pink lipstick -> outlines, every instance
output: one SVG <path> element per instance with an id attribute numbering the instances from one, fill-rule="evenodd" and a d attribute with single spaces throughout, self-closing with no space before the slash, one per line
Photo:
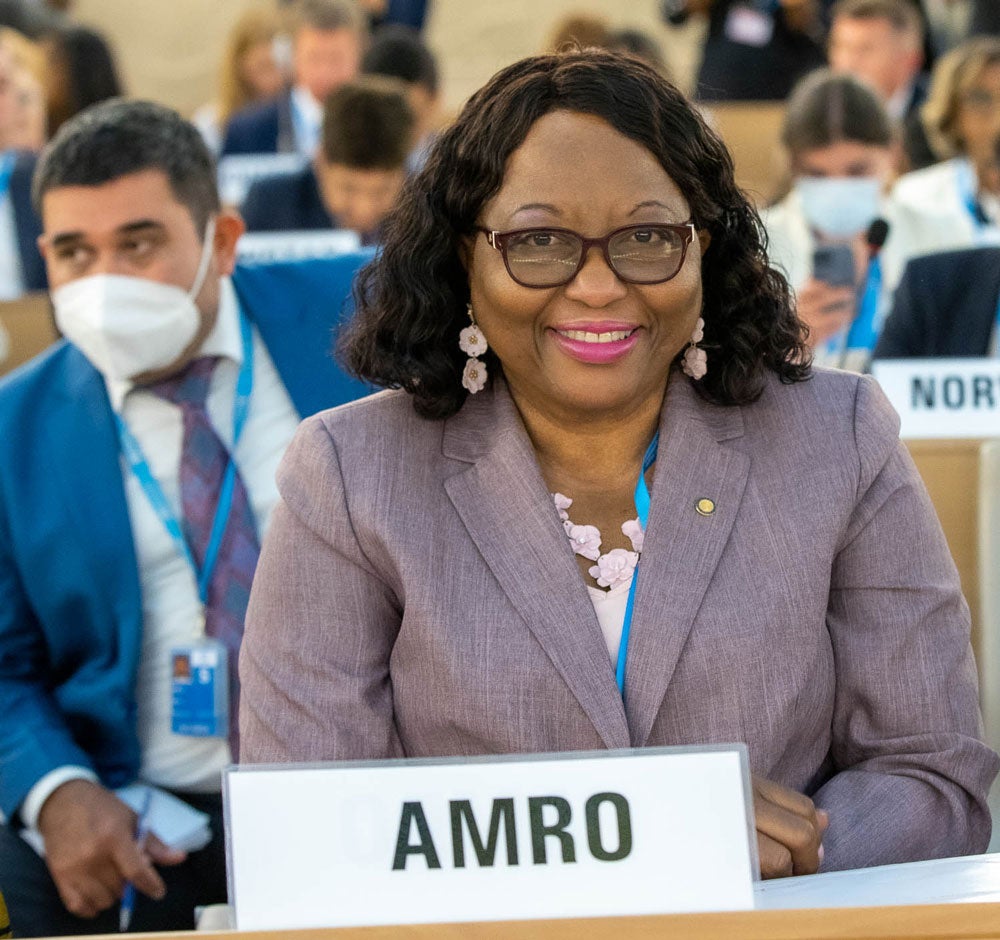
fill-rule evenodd
<path id="1" fill-rule="evenodd" d="M 562 350 L 574 359 L 590 364 L 605 364 L 613 362 L 625 355 L 634 347 L 638 338 L 638 328 L 633 325 L 622 323 L 599 322 L 561 326 L 552 329 L 552 335 Z"/>

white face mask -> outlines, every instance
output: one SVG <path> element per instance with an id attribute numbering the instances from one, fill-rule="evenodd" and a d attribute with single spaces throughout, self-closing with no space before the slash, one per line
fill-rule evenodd
<path id="1" fill-rule="evenodd" d="M 803 212 L 810 227 L 832 238 L 849 238 L 865 230 L 879 214 L 879 206 L 882 183 L 877 177 L 848 177 L 826 178 L 799 177 L 794 185 L 801 201 Z"/>
<path id="2" fill-rule="evenodd" d="M 201 314 L 195 303 L 204 283 L 213 251 L 215 223 L 213 218 L 208 224 L 198 270 L 191 290 L 186 292 L 180 287 L 131 276 L 99 274 L 77 279 L 53 291 L 52 296 L 56 322 L 60 330 L 108 380 L 124 381 L 146 372 L 162 369 L 176 361 L 194 339 L 201 324 Z"/>

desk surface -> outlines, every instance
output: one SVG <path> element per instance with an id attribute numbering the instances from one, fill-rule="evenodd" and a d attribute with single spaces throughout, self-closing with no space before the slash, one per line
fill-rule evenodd
<path id="1" fill-rule="evenodd" d="M 981 938 L 1000 938 L 1000 853 L 970 857 L 938 860 L 764 882 L 755 888 L 757 911 L 743 912 L 584 919 L 251 932 L 205 932 L 204 936 L 237 940 L 278 940 L 285 937 L 300 940 L 655 940 L 689 938 L 693 940 L 813 940 L 977 940 Z M 145 934 L 163 940 L 194 940 L 198 933 Z"/>
<path id="2" fill-rule="evenodd" d="M 735 940 L 924 940 L 997 940 L 1000 936 L 1000 904 L 964 904 L 956 905 L 761 911 L 731 913 L 508 922 L 255 932 L 160 933 L 131 936 L 160 940 L 196 940 L 200 935 L 215 940 L 411 940 Z M 105 935 L 104 940 L 114 940 L 119 934 Z"/>

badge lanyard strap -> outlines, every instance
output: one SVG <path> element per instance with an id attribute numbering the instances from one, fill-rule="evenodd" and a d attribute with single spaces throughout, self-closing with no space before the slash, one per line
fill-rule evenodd
<path id="1" fill-rule="evenodd" d="M 637 564 L 633 572 L 629 591 L 616 663 L 616 684 L 624 700 L 624 685 L 627 650 L 630 635 L 639 568 Z M 640 474 L 635 489 L 634 499 L 637 515 L 642 531 L 646 532 L 650 507 L 650 496 L 645 479 L 645 474 L 656 460 L 658 448 L 658 431 L 650 443 L 645 453 Z"/>
<path id="2" fill-rule="evenodd" d="M 883 277 L 880 257 L 876 254 L 869 262 L 858 311 L 850 326 L 828 340 L 826 346 L 827 352 L 842 369 L 847 352 L 850 349 L 864 349 L 870 352 L 874 347 L 877 336 L 876 321 L 881 294 Z"/>
<path id="3" fill-rule="evenodd" d="M 13 172 L 16 161 L 15 154 L 7 152 L 0 159 L 0 201 L 7 197 Z"/>
<path id="4" fill-rule="evenodd" d="M 218 502 L 203 566 L 200 572 L 179 520 L 173 512 L 160 484 L 153 474 L 139 444 L 120 415 L 115 413 L 120 445 L 131 471 L 141 486 L 152 507 L 181 554 L 185 557 L 198 579 L 198 595 L 203 606 L 207 603 L 208 592 L 231 509 L 237 468 L 233 458 L 230 454 Z M 243 360 L 237 381 L 233 412 L 233 450 L 241 437 L 248 413 L 254 378 L 252 330 L 248 319 L 241 313 L 240 320 Z"/>
<path id="5" fill-rule="evenodd" d="M 876 327 L 876 316 L 882 288 L 882 271 L 880 257 L 876 255 L 870 259 L 859 311 L 848 331 L 846 341 L 846 349 L 865 349 L 871 351 L 874 347 L 877 334 Z"/>
<path id="6" fill-rule="evenodd" d="M 963 159 L 956 164 L 956 183 L 958 188 L 960 201 L 972 219 L 977 232 L 982 233 L 984 229 L 988 228 L 990 223 L 986 218 L 976 196 L 974 181 L 971 165 L 968 161 Z"/>

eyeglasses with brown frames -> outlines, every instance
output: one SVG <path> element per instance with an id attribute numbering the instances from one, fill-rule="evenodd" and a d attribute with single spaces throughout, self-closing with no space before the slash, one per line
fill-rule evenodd
<path id="1" fill-rule="evenodd" d="M 568 284 L 580 270 L 591 246 L 600 248 L 606 263 L 621 281 L 634 284 L 657 284 L 673 279 L 683 266 L 687 249 L 697 232 L 693 220 L 685 223 L 637 224 L 616 229 L 601 238 L 588 238 L 572 230 L 560 228 L 531 228 L 501 232 L 481 227 L 475 229 L 486 235 L 488 243 L 501 253 L 509 275 L 517 284 L 532 288 L 550 288 Z"/>

